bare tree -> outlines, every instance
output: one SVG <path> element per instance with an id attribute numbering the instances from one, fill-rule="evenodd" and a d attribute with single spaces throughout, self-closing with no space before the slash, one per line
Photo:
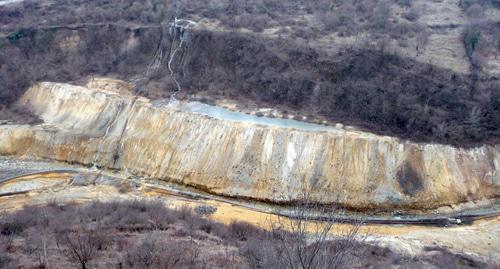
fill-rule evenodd
<path id="1" fill-rule="evenodd" d="M 8 266 L 12 266 L 13 269 L 13 259 L 11 259 L 7 253 L 11 252 L 13 243 L 13 235 L 5 235 L 1 233 L 0 234 L 0 268 L 8 268 Z M 0 219 L 0 226 L 1 224 L 1 217 Z"/>
<path id="2" fill-rule="evenodd" d="M 26 247 L 25 245 L 25 250 L 30 254 L 37 257 L 38 263 L 39 268 L 44 268 L 51 269 L 49 257 L 50 251 L 50 247 L 53 243 L 53 239 L 51 230 L 45 226 L 40 228 L 31 228 L 26 232 L 27 236 L 25 241 Z"/>
<path id="3" fill-rule="evenodd" d="M 65 247 L 64 251 L 68 258 L 73 262 L 80 265 L 80 269 L 86 269 L 89 262 L 94 259 L 97 253 L 102 237 L 95 231 L 85 229 L 82 227 L 78 227 L 75 231 L 67 232 L 61 235 L 59 241 L 61 245 Z"/>
<path id="4" fill-rule="evenodd" d="M 314 202 L 309 191 L 306 191 L 289 212 L 286 217 L 279 213 L 276 220 L 271 222 L 271 226 L 277 250 L 280 268 L 286 268 L 293 269 L 298 268 L 302 269 L 319 268 L 344 268 L 347 264 L 346 256 L 352 252 L 357 242 L 363 240 L 363 237 L 359 235 L 359 229 L 362 223 L 361 221 L 357 221 L 351 225 L 344 228 L 334 224 L 339 221 L 336 214 L 340 213 L 340 209 Z"/>
<path id="5" fill-rule="evenodd" d="M 188 262 L 192 261 L 189 242 L 179 242 L 168 240 L 162 240 L 162 234 L 156 231 L 148 234 L 125 255 L 124 260 L 128 268 L 141 269 L 162 268 L 169 269 L 174 268 L 184 262 Z M 188 268 L 195 268 L 195 266 L 191 266 Z"/>
<path id="6" fill-rule="evenodd" d="M 133 268 L 142 268 L 147 269 L 152 267 L 158 260 L 162 251 L 162 247 L 159 243 L 159 238 L 156 234 L 152 233 L 147 235 L 137 246 L 128 253 L 126 258 L 129 266 Z"/>
<path id="7" fill-rule="evenodd" d="M 426 28 L 422 28 L 418 33 L 416 39 L 417 44 L 416 47 L 417 52 L 423 51 L 424 50 L 427 43 L 428 43 L 430 34 L 429 33 Z"/>
<path id="8" fill-rule="evenodd" d="M 391 10 L 391 5 L 389 1 L 385 0 L 382 0 L 378 2 L 373 11 L 373 21 L 376 27 L 382 29 L 386 28 L 388 20 L 390 16 Z"/>

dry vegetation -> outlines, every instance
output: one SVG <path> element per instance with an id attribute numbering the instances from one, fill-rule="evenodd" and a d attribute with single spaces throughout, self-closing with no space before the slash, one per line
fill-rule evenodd
<path id="1" fill-rule="evenodd" d="M 311 226 L 303 221 L 294 221 L 284 220 L 276 223 L 272 231 L 264 231 L 246 223 L 235 222 L 227 226 L 213 222 L 187 208 L 176 210 L 167 209 L 159 202 L 134 201 L 128 202 L 93 203 L 86 205 L 60 205 L 54 202 L 44 206 L 28 207 L 13 213 L 2 213 L 0 220 L 0 268 L 189 268 L 386 268 L 390 267 L 409 268 L 494 268 L 469 256 L 453 254 L 444 248 L 428 248 L 425 255 L 414 257 L 403 256 L 388 249 L 357 242 L 348 235 L 329 241 L 324 235 L 314 236 L 323 240 L 311 239 L 303 229 Z M 204 215 L 210 214 L 214 209 L 196 209 Z M 294 227 L 291 232 L 283 231 L 281 224 Z M 324 227 L 332 227 L 328 223 L 317 231 L 327 231 Z M 351 235 L 357 234 L 355 229 Z"/>
<path id="2" fill-rule="evenodd" d="M 500 44 L 498 23 L 481 19 L 484 8 L 499 8 L 498 0 L 463 0 L 460 4 L 470 24 L 463 29 L 463 41 L 471 66 L 470 76 L 461 74 L 390 53 L 387 48 L 389 43 L 394 41 L 402 47 L 414 46 L 417 51 L 423 49 L 428 40 L 430 29 L 419 21 L 421 10 L 410 1 L 400 0 L 304 1 L 252 0 L 211 0 L 118 1 L 112 0 L 88 1 L 79 0 L 69 3 L 57 1 L 47 5 L 40 1 L 26 1 L 19 5 L 0 7 L 0 31 L 7 35 L 0 43 L 0 104 L 12 104 L 29 85 L 40 80 L 63 81 L 76 81 L 88 75 L 106 75 L 129 79 L 143 72 L 156 51 L 161 31 L 160 24 L 170 21 L 175 16 L 197 20 L 201 18 L 217 19 L 229 32 L 200 31 L 192 33 L 187 47 L 178 53 L 174 62 L 174 68 L 185 92 L 254 102 L 264 106 L 280 106 L 292 114 L 308 114 L 309 118 L 324 118 L 378 133 L 392 135 L 420 142 L 435 142 L 465 146 L 473 146 L 484 143 L 498 143 L 500 136 L 500 95 L 498 78 L 490 77 L 482 72 L 485 56 L 498 51 Z M 321 36 L 334 33 L 344 37 L 356 35 L 361 32 L 369 33 L 374 42 L 348 47 L 331 56 L 306 44 Z M 175 88 L 164 63 L 162 70 L 137 88 L 137 92 L 154 99 L 167 97 Z M 279 38 L 267 38 L 259 33 L 268 28 L 279 28 Z M 400 19 L 391 18 L 391 10 L 397 7 L 404 11 Z M 240 33 L 239 28 L 249 28 L 253 33 Z M 13 117 L 4 113 L 0 119 Z M 168 40 L 167 52 L 172 41 Z"/>

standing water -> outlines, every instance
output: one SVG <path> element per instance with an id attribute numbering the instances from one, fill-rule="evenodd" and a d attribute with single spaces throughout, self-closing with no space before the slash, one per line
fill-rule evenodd
<path id="1" fill-rule="evenodd" d="M 172 97 L 169 101 L 165 100 L 155 101 L 154 104 L 157 107 L 168 107 L 177 110 L 195 113 L 208 116 L 212 118 L 241 122 L 253 123 L 254 124 L 296 129 L 310 131 L 338 131 L 336 127 L 310 123 L 288 119 L 284 119 L 264 117 L 260 117 L 239 112 L 234 112 L 221 107 L 214 106 L 198 102 L 181 102 Z"/>

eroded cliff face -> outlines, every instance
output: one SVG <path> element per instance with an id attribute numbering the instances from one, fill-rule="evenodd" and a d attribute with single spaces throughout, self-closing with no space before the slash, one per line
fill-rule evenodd
<path id="1" fill-rule="evenodd" d="M 500 193 L 500 146 L 484 146 L 471 149 L 463 149 L 442 145 L 418 144 L 366 133 L 342 130 L 310 131 L 217 119 L 185 111 L 179 108 L 156 106 L 147 99 L 129 94 L 125 87 L 107 87 L 102 83 L 90 83 L 85 87 L 54 83 L 39 83 L 25 93 L 20 102 L 29 106 L 47 124 L 36 126 L 0 125 L 0 154 L 42 158 L 118 170 L 136 175 L 184 184 L 217 194 L 280 203 L 300 199 L 305 191 L 310 191 L 314 200 L 326 203 L 340 203 L 355 210 L 380 209 L 432 209 L 442 206 L 498 197 Z"/>

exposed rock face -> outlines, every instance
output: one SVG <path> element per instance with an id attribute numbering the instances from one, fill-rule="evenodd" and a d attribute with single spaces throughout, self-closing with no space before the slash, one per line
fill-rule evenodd
<path id="1" fill-rule="evenodd" d="M 463 149 L 440 145 L 417 144 L 360 132 L 340 130 L 324 131 L 309 131 L 216 119 L 201 115 L 165 107 L 156 107 L 147 99 L 130 95 L 97 82 L 84 87 L 53 83 L 40 83 L 27 91 L 21 101 L 31 107 L 47 124 L 42 126 L 0 126 L 0 154 L 44 158 L 120 170 L 143 176 L 176 182 L 226 196 L 243 197 L 274 202 L 285 202 L 300 198 L 304 189 L 311 189 L 313 198 L 324 203 L 339 202 L 353 209 L 364 210 L 374 208 L 389 209 L 430 209 L 445 205 L 497 197 L 500 193 L 500 145 Z"/>

